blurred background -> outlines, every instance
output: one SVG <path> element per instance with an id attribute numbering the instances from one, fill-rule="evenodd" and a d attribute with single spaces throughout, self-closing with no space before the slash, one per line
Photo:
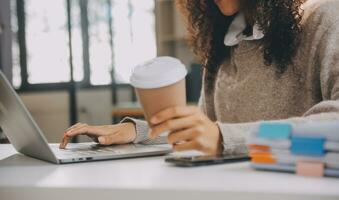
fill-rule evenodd
<path id="1" fill-rule="evenodd" d="M 131 70 L 135 65 L 158 56 L 172 56 L 180 59 L 187 67 L 189 71 L 187 78 L 187 98 L 190 104 L 196 104 L 200 95 L 201 81 L 201 69 L 188 47 L 185 38 L 185 28 L 182 18 L 176 9 L 174 0 L 0 0 L 0 68 L 10 80 L 25 104 L 51 143 L 59 142 L 61 136 L 66 128 L 79 121 L 93 125 L 98 125 L 116 123 L 126 116 L 142 118 L 142 112 L 129 81 Z M 6 138 L 0 129 L 0 143 L 8 142 Z M 81 136 L 73 141 L 80 142 L 89 140 Z"/>

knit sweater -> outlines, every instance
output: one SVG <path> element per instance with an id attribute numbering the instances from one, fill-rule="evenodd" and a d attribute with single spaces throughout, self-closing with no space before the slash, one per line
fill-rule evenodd
<path id="1" fill-rule="evenodd" d="M 295 123 L 300 123 L 312 120 L 330 120 L 339 119 L 339 0 L 308 0 L 303 6 L 304 14 L 302 22 L 302 31 L 298 48 L 293 62 L 282 75 L 277 76 L 274 64 L 267 67 L 264 63 L 262 48 L 262 40 L 250 41 L 241 41 L 237 46 L 231 47 L 231 56 L 221 65 L 217 74 L 214 78 L 206 80 L 204 73 L 203 86 L 199 103 L 201 110 L 213 121 L 217 122 L 223 138 L 224 149 L 226 153 L 242 153 L 247 152 L 246 139 L 250 132 L 262 121 L 283 121 Z M 147 139 L 148 127 L 145 121 L 127 118 L 121 122 L 133 121 L 136 125 L 137 135 L 135 142 L 144 144 L 165 143 L 167 138 Z M 206 87 L 207 84 L 213 84 L 212 89 Z"/>

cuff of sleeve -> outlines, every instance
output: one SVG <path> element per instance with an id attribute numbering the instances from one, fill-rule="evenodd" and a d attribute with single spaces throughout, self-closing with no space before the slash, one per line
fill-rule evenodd
<path id="1" fill-rule="evenodd" d="M 255 128 L 255 123 L 252 124 L 247 126 L 234 124 L 228 124 L 217 122 L 216 122 L 218 126 L 222 136 L 223 140 L 223 145 L 224 153 L 229 154 L 241 154 L 248 153 L 248 150 L 246 144 L 246 140 L 250 133 L 251 128 Z"/>
<path id="2" fill-rule="evenodd" d="M 134 123 L 136 128 L 136 137 L 133 142 L 134 143 L 139 143 L 148 140 L 148 135 L 149 127 L 147 122 L 143 120 L 134 119 L 134 118 L 127 117 L 120 121 L 120 123 L 124 123 L 129 122 Z"/>

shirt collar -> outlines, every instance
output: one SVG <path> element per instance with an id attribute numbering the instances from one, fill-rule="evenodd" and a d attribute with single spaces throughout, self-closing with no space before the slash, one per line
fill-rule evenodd
<path id="1" fill-rule="evenodd" d="M 253 33 L 251 36 L 247 36 L 243 34 L 243 32 L 246 28 L 246 22 L 244 13 L 241 12 L 237 14 L 237 15 L 231 23 L 227 33 L 225 36 L 224 43 L 227 46 L 234 46 L 238 44 L 243 40 L 259 40 L 263 38 L 264 36 L 263 32 L 259 29 L 258 25 L 256 23 L 253 27 Z"/>

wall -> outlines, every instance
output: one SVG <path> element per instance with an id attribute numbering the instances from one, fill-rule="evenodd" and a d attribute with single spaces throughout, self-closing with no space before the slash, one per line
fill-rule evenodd
<path id="1" fill-rule="evenodd" d="M 68 96 L 66 92 L 41 92 L 37 93 L 28 93 L 20 94 L 20 96 L 33 117 L 35 119 L 47 138 L 49 142 L 56 142 L 58 139 L 60 134 L 67 128 L 69 119 L 68 110 Z"/>
<path id="2" fill-rule="evenodd" d="M 171 56 L 175 57 L 179 59 L 188 67 L 196 61 L 192 52 L 188 46 L 186 40 L 186 29 L 181 15 L 178 11 L 175 5 L 174 0 L 157 0 L 156 3 L 156 10 L 155 12 L 156 16 L 156 20 L 157 52 L 159 56 Z"/>

